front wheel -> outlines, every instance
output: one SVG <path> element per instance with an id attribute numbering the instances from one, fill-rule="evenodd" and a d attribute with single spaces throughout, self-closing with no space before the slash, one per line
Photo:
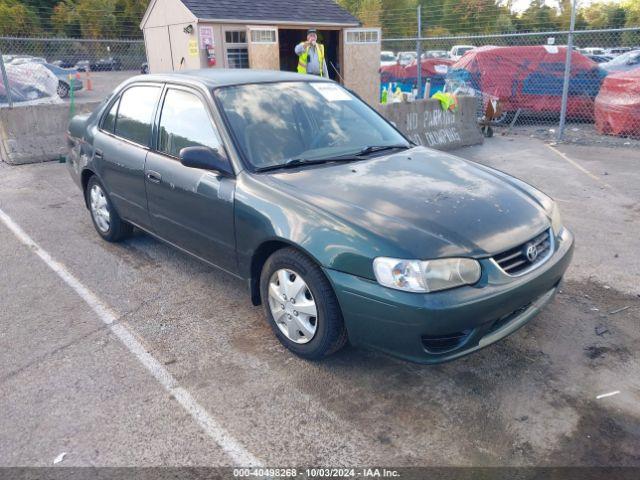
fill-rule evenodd
<path id="1" fill-rule="evenodd" d="M 66 98 L 69 94 L 70 90 L 70 86 L 64 82 L 60 81 L 59 81 L 57 89 L 57 93 L 60 98 Z"/>
<path id="2" fill-rule="evenodd" d="M 266 315 L 277 337 L 283 345 L 297 355 L 310 360 L 319 360 L 337 351 L 347 343 L 347 333 L 343 322 L 342 315 L 337 299 L 330 284 L 322 271 L 314 262 L 301 252 L 292 248 L 286 248 L 276 252 L 268 259 L 263 268 L 260 281 L 262 299 Z"/>

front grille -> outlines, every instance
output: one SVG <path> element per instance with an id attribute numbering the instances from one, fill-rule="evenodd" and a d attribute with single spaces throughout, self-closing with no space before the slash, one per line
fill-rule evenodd
<path id="1" fill-rule="evenodd" d="M 497 255 L 493 257 L 496 262 L 502 269 L 506 273 L 510 275 L 517 275 L 522 274 L 538 266 L 548 259 L 552 252 L 553 246 L 552 247 L 553 238 L 549 229 L 525 243 Z"/>

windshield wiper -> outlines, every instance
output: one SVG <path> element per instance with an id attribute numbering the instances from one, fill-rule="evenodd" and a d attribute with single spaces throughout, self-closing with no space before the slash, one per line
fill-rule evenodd
<path id="1" fill-rule="evenodd" d="M 351 156 L 339 157 L 332 157 L 312 159 L 297 158 L 291 158 L 280 164 L 266 166 L 257 168 L 255 172 L 259 172 L 298 167 L 296 166 L 319 164 L 333 162 L 347 162 L 360 160 L 360 158 L 350 155 Z"/>
<path id="2" fill-rule="evenodd" d="M 369 154 L 376 152 L 394 149 L 407 149 L 411 146 L 395 144 L 397 145 L 374 145 L 365 147 L 359 150 L 358 152 L 335 156 L 310 159 L 306 159 L 301 157 L 296 157 L 288 159 L 282 163 L 258 168 L 254 171 L 260 172 L 276 170 L 316 164 L 335 162 L 349 162 L 363 160 L 363 157 Z"/>
<path id="3" fill-rule="evenodd" d="M 357 153 L 354 155 L 361 156 L 367 155 L 371 153 L 394 149 L 407 149 L 411 147 L 404 145 L 372 145 L 363 148 Z"/>

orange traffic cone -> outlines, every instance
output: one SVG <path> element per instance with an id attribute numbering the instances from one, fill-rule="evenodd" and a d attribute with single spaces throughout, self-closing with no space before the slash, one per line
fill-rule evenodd
<path id="1" fill-rule="evenodd" d="M 85 72 L 86 72 L 86 89 L 87 91 L 91 91 L 93 90 L 92 85 L 89 69 L 87 68 Z"/>

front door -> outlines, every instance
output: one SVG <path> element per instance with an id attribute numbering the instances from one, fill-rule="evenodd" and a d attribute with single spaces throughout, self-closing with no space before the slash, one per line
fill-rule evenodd
<path id="1" fill-rule="evenodd" d="M 94 153 L 99 170 L 98 174 L 103 181 L 116 210 L 121 217 L 145 228 L 149 227 L 144 177 L 144 166 L 151 136 L 151 126 L 154 112 L 160 96 L 161 85 L 135 85 L 125 90 L 120 97 L 112 106 L 108 114 L 104 117 L 100 128 L 94 138 Z"/>
<path id="2" fill-rule="evenodd" d="M 205 146 L 224 153 L 224 148 L 213 122 L 204 98 L 194 90 L 178 87 L 167 87 L 159 116 L 157 141 L 155 150 L 148 153 L 145 170 L 147 199 L 153 230 L 157 235 L 179 247 L 227 271 L 235 272 L 237 268 L 236 262 L 233 211 L 235 180 L 210 171 L 186 167 L 180 163 L 179 153 L 182 148 L 190 146 Z"/>

